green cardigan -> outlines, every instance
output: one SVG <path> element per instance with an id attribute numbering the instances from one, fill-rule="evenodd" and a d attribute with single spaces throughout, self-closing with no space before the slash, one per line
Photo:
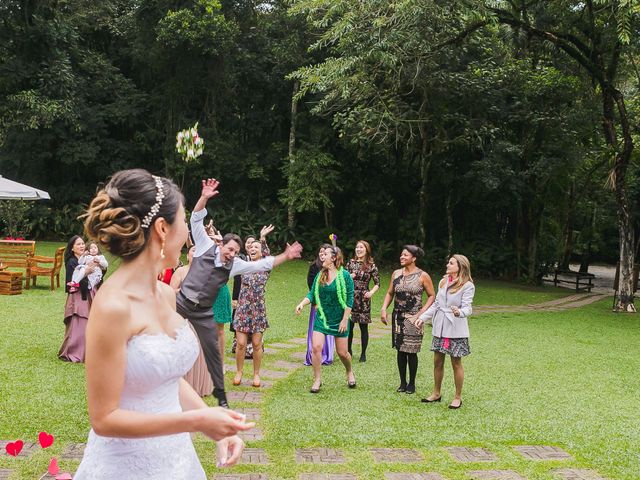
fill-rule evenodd
<path id="1" fill-rule="evenodd" d="M 336 279 L 328 285 L 320 285 L 319 292 L 319 296 L 326 319 L 326 325 L 322 320 L 316 310 L 313 330 L 324 334 L 336 337 L 346 337 L 349 335 L 350 323 L 349 321 L 346 332 L 338 332 L 339 325 L 343 318 L 344 310 L 340 304 L 337 294 Z M 354 299 L 354 285 L 353 280 L 347 270 L 343 268 L 342 273 L 345 279 L 346 299 L 346 303 L 347 307 L 352 308 Z M 315 277 L 312 287 L 307 296 L 313 306 L 315 306 L 315 291 L 316 285 L 319 280 L 320 272 Z"/>

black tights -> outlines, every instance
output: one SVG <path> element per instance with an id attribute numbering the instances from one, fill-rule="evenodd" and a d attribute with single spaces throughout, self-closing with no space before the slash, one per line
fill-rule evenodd
<path id="1" fill-rule="evenodd" d="M 360 330 L 361 334 L 361 352 L 364 356 L 368 345 L 369 337 L 368 328 L 368 324 L 364 323 L 359 323 Z M 355 323 L 351 321 L 351 326 L 348 338 L 348 351 L 352 356 L 352 346 Z"/>
<path id="2" fill-rule="evenodd" d="M 410 385 L 415 387 L 415 381 L 417 373 L 418 363 L 418 357 L 417 353 L 409 353 L 398 351 L 397 354 L 397 358 L 398 368 L 400 376 L 400 381 L 402 386 Z M 406 375 L 407 364 L 409 367 L 409 381 L 407 385 Z"/>

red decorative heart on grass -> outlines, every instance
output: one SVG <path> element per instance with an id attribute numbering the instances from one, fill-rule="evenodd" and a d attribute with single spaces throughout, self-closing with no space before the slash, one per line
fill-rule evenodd
<path id="1" fill-rule="evenodd" d="M 14 442 L 9 442 L 5 447 L 6 452 L 10 455 L 16 457 L 21 451 L 25 443 L 21 440 L 17 440 Z"/>
<path id="2" fill-rule="evenodd" d="M 60 471 L 56 458 L 52 458 L 49 465 L 48 469 L 48 473 L 53 476 L 57 475 Z"/>
<path id="3" fill-rule="evenodd" d="M 38 438 L 40 444 L 43 449 L 47 448 L 53 444 L 54 442 L 54 436 L 44 431 L 43 431 L 39 433 Z"/>

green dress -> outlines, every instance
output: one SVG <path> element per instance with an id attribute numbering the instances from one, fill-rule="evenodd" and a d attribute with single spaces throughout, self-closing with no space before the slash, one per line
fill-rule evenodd
<path id="1" fill-rule="evenodd" d="M 339 332 L 338 329 L 344 313 L 344 311 L 338 299 L 337 292 L 336 279 L 327 285 L 321 285 L 319 288 L 319 297 L 326 319 L 326 325 L 317 312 L 313 330 L 327 335 L 337 337 L 349 337 L 350 321 L 345 332 Z M 352 277 L 344 268 L 342 272 L 345 281 L 346 297 L 346 304 L 350 309 L 353 305 L 354 297 L 354 285 Z M 320 273 L 318 273 L 315 278 L 311 289 L 307 296 L 312 305 L 316 306 L 314 295 L 316 285 L 319 280 Z"/>
<path id="2" fill-rule="evenodd" d="M 232 320 L 232 307 L 231 296 L 230 291 L 227 284 L 224 284 L 220 289 L 216 300 L 213 306 L 213 312 L 214 318 L 217 323 L 230 323 Z"/>

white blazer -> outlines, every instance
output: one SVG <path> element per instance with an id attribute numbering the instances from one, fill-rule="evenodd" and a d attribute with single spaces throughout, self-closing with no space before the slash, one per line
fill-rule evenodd
<path id="1" fill-rule="evenodd" d="M 469 333 L 468 322 L 467 317 L 472 314 L 472 304 L 475 293 L 475 287 L 473 282 L 467 282 L 456 292 L 449 292 L 450 286 L 445 276 L 445 286 L 439 287 L 435 302 L 419 317 L 423 321 L 432 318 L 432 332 L 433 336 L 443 338 L 469 338 Z M 460 316 L 456 318 L 451 309 L 454 306 L 460 310 Z"/>

